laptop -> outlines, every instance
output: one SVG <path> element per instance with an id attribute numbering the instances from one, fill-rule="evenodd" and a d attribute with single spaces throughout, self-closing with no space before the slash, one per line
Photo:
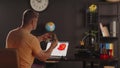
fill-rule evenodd
<path id="1" fill-rule="evenodd" d="M 61 41 L 62 42 L 59 41 L 57 45 L 53 50 L 49 59 L 47 60 L 58 60 L 66 58 L 67 53 L 68 49 L 69 42 L 65 42 Z M 46 48 L 47 51 L 51 45 L 51 42 L 48 42 Z"/>

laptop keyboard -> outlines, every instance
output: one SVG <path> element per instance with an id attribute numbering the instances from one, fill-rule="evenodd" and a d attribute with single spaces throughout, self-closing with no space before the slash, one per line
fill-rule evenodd
<path id="1" fill-rule="evenodd" d="M 54 56 L 50 57 L 48 60 L 47 58 L 48 62 L 50 60 L 56 61 L 54 60 L 64 60 L 65 58 L 66 57 L 58 56 Z"/>

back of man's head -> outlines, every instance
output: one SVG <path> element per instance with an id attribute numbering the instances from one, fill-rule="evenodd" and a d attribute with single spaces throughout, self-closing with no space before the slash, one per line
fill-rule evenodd
<path id="1" fill-rule="evenodd" d="M 33 10 L 29 9 L 28 9 L 24 11 L 22 19 L 22 26 L 24 26 L 30 23 L 28 22 L 33 18 L 38 18 L 39 14 L 39 13 Z"/>

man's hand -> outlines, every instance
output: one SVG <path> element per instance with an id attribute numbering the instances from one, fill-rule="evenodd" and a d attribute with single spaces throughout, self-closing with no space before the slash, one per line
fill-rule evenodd
<path id="1" fill-rule="evenodd" d="M 40 36 L 37 36 L 37 37 L 40 42 L 43 41 L 53 41 L 57 39 L 56 34 L 52 33 L 46 33 Z"/>
<path id="2" fill-rule="evenodd" d="M 52 44 L 51 42 L 51 47 L 54 48 L 56 47 L 58 43 L 58 39 L 56 35 L 57 34 L 52 34 L 52 42 L 51 40 Z"/>
<path id="3" fill-rule="evenodd" d="M 40 36 L 37 36 L 38 39 L 41 43 L 41 41 L 45 41 L 51 38 L 51 34 L 50 33 L 46 33 Z"/>

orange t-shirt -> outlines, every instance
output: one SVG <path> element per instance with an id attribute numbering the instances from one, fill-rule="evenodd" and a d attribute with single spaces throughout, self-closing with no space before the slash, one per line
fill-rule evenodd
<path id="1" fill-rule="evenodd" d="M 40 44 L 37 38 L 28 32 L 24 29 L 16 28 L 18 29 L 15 29 L 9 32 L 9 33 L 6 40 L 6 48 L 16 48 L 18 52 L 20 67 L 21 68 L 31 68 L 31 66 L 33 63 L 34 59 L 34 55 L 38 53 L 40 50 L 41 49 Z"/>

